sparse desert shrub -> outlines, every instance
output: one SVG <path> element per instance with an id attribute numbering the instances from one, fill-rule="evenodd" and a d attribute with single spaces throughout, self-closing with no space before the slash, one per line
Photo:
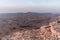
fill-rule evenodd
<path id="1" fill-rule="evenodd" d="M 15 30 L 17 28 L 14 27 L 11 29 Z"/>
<path id="2" fill-rule="evenodd" d="M 30 28 L 32 26 L 26 25 L 27 26 L 23 25 L 18 27 L 24 28 L 28 28 L 29 27 Z"/>
<path id="3" fill-rule="evenodd" d="M 57 23 L 60 23 L 60 21 L 57 21 Z"/>

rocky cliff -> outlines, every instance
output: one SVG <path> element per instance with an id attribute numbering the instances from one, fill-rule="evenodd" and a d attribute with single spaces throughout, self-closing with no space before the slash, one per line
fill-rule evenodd
<path id="1" fill-rule="evenodd" d="M 11 32 L 12 33 L 6 34 L 6 35 L 1 37 L 0 40 L 60 40 L 60 32 L 57 32 L 52 25 L 44 25 L 42 26 L 38 29 L 18 29 L 20 30 L 16 29 Z"/>

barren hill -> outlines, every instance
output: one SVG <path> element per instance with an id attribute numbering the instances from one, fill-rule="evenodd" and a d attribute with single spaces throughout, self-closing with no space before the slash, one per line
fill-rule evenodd
<path id="1" fill-rule="evenodd" d="M 54 21 L 58 20 L 58 15 L 53 14 L 49 13 L 35 13 L 30 12 L 26 13 L 14 13 L 4 14 L 0 14 L 0 40 L 56 40 L 54 39 L 59 40 L 59 35 L 58 37 L 59 33 L 60 32 L 57 33 L 54 28 L 53 26 L 49 26 L 50 23 Z M 46 27 L 43 27 L 44 26 Z M 56 38 L 56 36 L 57 36 L 57 37 Z"/>

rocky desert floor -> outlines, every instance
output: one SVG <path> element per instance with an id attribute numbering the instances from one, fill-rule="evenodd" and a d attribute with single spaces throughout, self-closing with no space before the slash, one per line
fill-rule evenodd
<path id="1" fill-rule="evenodd" d="M 60 24 L 55 24 L 53 22 L 54 20 L 57 19 L 56 15 L 55 16 L 54 15 L 50 15 L 50 14 L 34 14 L 34 13 L 27 13 L 27 14 L 24 13 L 24 14 L 18 14 L 16 13 L 16 14 L 4 14 L 4 15 L 0 15 L 2 17 L 0 18 L 0 40 L 60 40 L 60 31 L 59 30 L 60 30 Z M 51 22 L 51 24 L 49 24 Z M 54 24 L 54 25 L 53 24 Z"/>
<path id="2" fill-rule="evenodd" d="M 30 28 L 18 28 L 16 29 L 16 28 L 13 28 L 13 30 L 11 32 L 8 32 L 5 35 L 3 32 L 2 35 L 0 34 L 1 36 L 0 36 L 0 40 L 60 40 L 60 33 L 58 32 L 53 28 L 53 26 L 41 26 L 40 28 L 34 29 L 34 28 L 33 29 L 30 29 Z M 3 34 L 4 34 L 4 35 Z M 2 35 L 3 35 L 3 36 Z"/>

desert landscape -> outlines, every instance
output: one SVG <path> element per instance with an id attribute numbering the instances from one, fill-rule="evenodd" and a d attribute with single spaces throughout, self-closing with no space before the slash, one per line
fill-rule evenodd
<path id="1" fill-rule="evenodd" d="M 10 13 L 0 14 L 0 40 L 60 40 L 60 30 L 59 32 L 60 28 L 60 26 L 59 22 L 60 24 L 59 20 L 60 14 L 44 13 L 38 13 L 32 12 L 29 12 L 25 13 Z"/>
<path id="2" fill-rule="evenodd" d="M 60 40 L 60 0 L 0 0 L 0 40 Z"/>

